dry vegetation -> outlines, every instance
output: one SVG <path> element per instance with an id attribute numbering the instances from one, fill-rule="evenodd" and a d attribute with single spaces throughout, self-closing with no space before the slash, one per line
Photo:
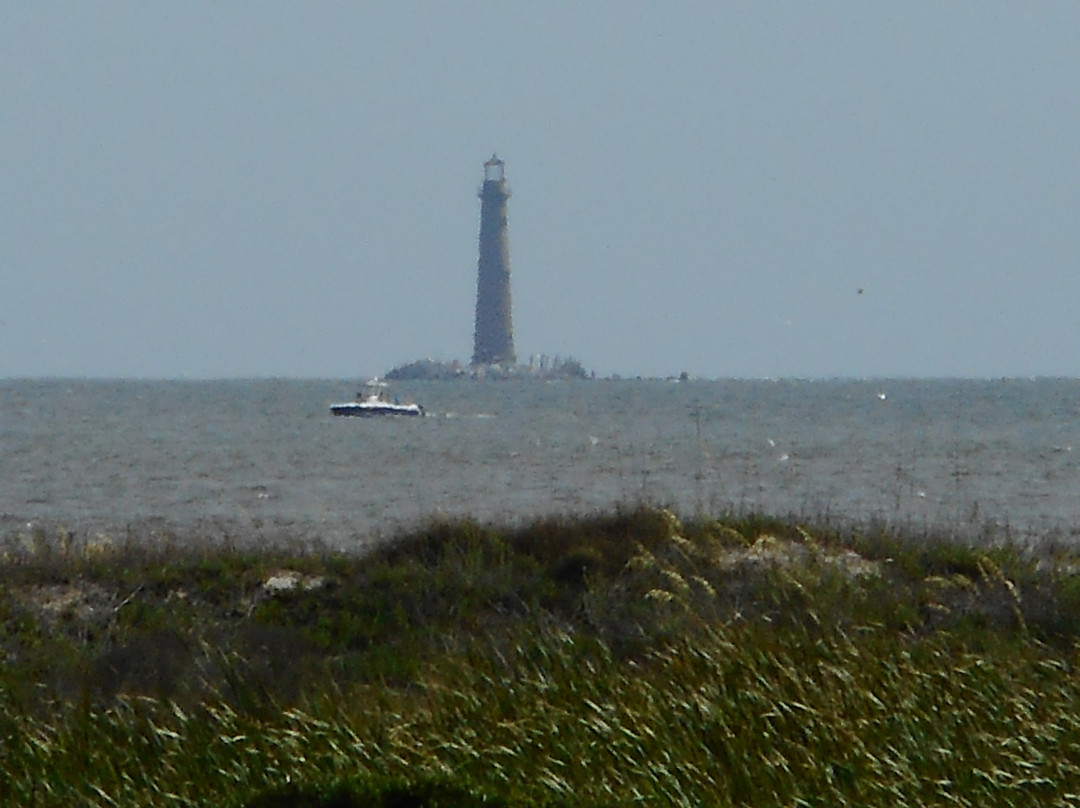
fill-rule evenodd
<path id="1" fill-rule="evenodd" d="M 645 507 L 591 518 L 548 519 L 515 530 L 464 522 L 431 525 L 359 557 L 305 548 L 265 550 L 24 534 L 7 536 L 0 593 L 0 771 L 0 803 L 27 806 L 348 806 L 885 805 L 1071 805 L 1080 802 L 1080 676 L 1076 672 L 1080 590 L 1075 557 L 1063 550 L 1036 555 L 1010 546 L 969 546 L 932 533 L 899 534 L 883 526 L 816 526 L 752 515 L 680 522 L 669 510 Z"/>

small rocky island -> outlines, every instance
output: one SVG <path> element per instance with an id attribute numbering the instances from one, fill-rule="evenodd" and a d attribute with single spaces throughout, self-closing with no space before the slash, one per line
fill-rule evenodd
<path id="1" fill-rule="evenodd" d="M 532 379 L 543 380 L 595 378 L 595 372 L 588 371 L 581 362 L 573 358 L 567 358 L 542 356 L 531 358 L 529 364 L 499 363 L 466 365 L 457 360 L 447 361 L 423 359 L 393 368 L 384 374 L 384 379 L 401 381 L 408 380 L 437 381 L 467 379 Z"/>

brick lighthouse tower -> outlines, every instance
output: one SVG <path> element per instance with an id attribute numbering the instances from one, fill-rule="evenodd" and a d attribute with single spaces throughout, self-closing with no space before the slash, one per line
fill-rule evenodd
<path id="1" fill-rule="evenodd" d="M 504 162 L 493 155 L 484 165 L 484 181 L 479 193 L 481 204 L 478 273 L 474 339 L 473 365 L 512 364 L 516 362 L 512 328 L 509 245 L 507 227 L 507 201 L 510 196 L 504 177 Z"/>

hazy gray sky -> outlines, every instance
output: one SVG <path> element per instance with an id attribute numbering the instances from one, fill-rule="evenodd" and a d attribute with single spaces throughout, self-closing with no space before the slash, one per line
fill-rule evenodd
<path id="1" fill-rule="evenodd" d="M 494 151 L 507 161 L 516 346 L 521 359 L 539 353 L 575 356 L 602 375 L 799 376 L 1080 375 L 1080 4 L 1073 2 L 669 3 L 612 1 L 588 3 L 5 3 L 0 14 L 0 376 L 214 377 L 231 376 L 355 377 L 423 357 L 467 360 L 471 354 L 482 164 Z"/>

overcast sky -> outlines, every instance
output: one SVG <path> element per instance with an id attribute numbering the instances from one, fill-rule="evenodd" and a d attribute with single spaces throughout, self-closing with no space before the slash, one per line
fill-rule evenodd
<path id="1" fill-rule="evenodd" d="M 521 360 L 538 353 L 576 357 L 599 374 L 767 377 L 1080 375 L 1080 5 L 1074 2 L 666 3 L 611 0 L 591 3 L 4 3 L 0 17 L 0 377 L 358 377 L 423 357 L 469 360 L 472 341 L 482 163 L 495 151 L 506 161 L 516 348 Z"/>

